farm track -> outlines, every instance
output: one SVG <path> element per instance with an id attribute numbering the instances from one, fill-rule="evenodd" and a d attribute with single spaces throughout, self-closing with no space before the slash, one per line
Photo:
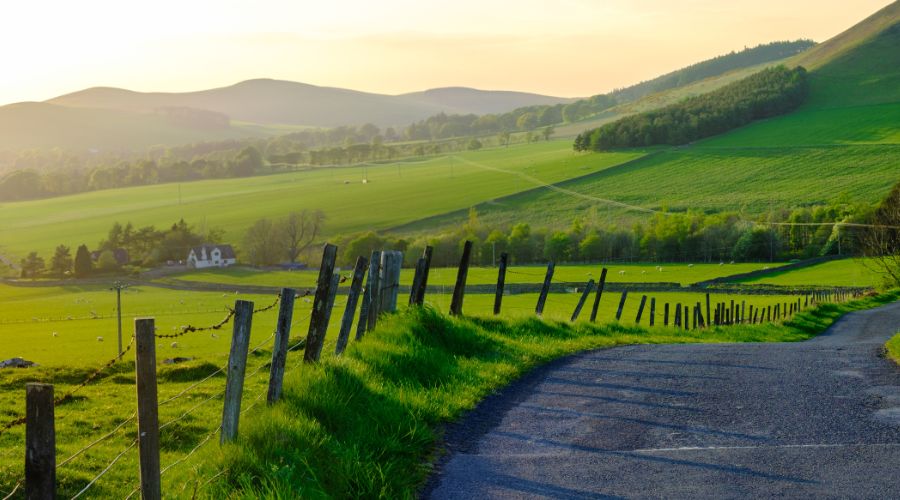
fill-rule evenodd
<path id="1" fill-rule="evenodd" d="M 687 498 L 790 497 L 891 498 L 900 488 L 900 368 L 881 355 L 884 342 L 900 328 L 900 301 L 872 310 L 849 314 L 822 335 L 805 343 L 787 344 L 659 345 L 632 346 L 584 353 L 554 362 L 484 402 L 460 423 L 448 428 L 447 447 L 450 453 L 424 494 L 432 498 L 635 498 L 664 497 Z"/>

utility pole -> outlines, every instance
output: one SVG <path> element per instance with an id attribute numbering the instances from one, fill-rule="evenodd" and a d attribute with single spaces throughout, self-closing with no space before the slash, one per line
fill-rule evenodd
<path id="1" fill-rule="evenodd" d="M 121 293 L 123 289 L 128 288 L 129 285 L 119 281 L 116 281 L 110 290 L 115 290 L 117 295 L 117 319 L 118 341 L 118 356 L 121 360 L 123 353 L 122 324 Z"/>

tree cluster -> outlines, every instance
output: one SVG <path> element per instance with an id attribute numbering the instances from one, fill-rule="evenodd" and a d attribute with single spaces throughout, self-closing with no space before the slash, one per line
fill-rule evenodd
<path id="1" fill-rule="evenodd" d="M 576 137 L 573 147 L 578 151 L 595 151 L 629 147 L 641 147 L 657 145 L 680 145 L 722 133 L 747 124 L 754 120 L 775 116 L 792 110 L 799 106 L 806 97 L 808 88 L 805 68 L 799 67 L 790 69 L 780 66 L 763 70 L 746 78 L 709 93 L 689 98 L 680 103 L 623 118 L 595 129 L 585 131 Z"/>
<path id="2" fill-rule="evenodd" d="M 271 220 L 266 218 L 258 220 L 246 231 L 241 249 L 242 253 L 242 259 L 249 264 L 257 266 L 269 266 L 285 262 L 294 263 L 315 243 L 323 228 L 326 218 L 322 210 L 304 210 L 289 213 L 281 219 Z"/>

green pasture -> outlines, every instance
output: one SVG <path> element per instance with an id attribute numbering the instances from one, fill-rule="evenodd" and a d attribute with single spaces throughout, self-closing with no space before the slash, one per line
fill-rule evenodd
<path id="1" fill-rule="evenodd" d="M 738 280 L 735 281 L 746 284 L 759 284 L 789 286 L 836 286 L 859 287 L 875 287 L 880 286 L 883 278 L 871 264 L 861 259 L 840 259 L 792 270 L 784 271 L 775 271 L 765 276 Z"/>
<path id="2" fill-rule="evenodd" d="M 887 342 L 885 346 L 887 355 L 890 359 L 894 360 L 896 363 L 900 364 L 900 332 Z"/>
<path id="3" fill-rule="evenodd" d="M 542 142 L 460 154 L 456 157 L 440 157 L 423 160 L 340 168 L 326 168 L 267 176 L 158 185 L 93 192 L 58 198 L 0 204 L 0 253 L 19 257 L 34 249 L 46 257 L 57 244 L 76 246 L 82 243 L 96 245 L 106 234 L 113 222 L 131 222 L 136 226 L 152 224 L 162 228 L 182 218 L 199 229 L 217 227 L 224 229 L 229 242 L 240 243 L 244 230 L 262 217 L 276 218 L 296 209 L 321 209 L 328 215 L 324 236 L 388 227 L 455 210 L 462 210 L 479 203 L 534 187 L 514 173 L 525 173 L 544 182 L 554 182 L 595 172 L 640 156 L 642 152 L 627 152 L 596 155 L 575 154 L 568 140 Z M 463 161 L 477 162 L 478 166 Z"/>
<path id="4" fill-rule="evenodd" d="M 650 283 L 664 282 L 677 283 L 683 286 L 720 277 L 776 267 L 782 263 L 689 264 L 683 263 L 636 264 L 626 263 L 598 263 L 596 264 L 560 265 L 555 267 L 553 282 L 586 283 L 589 279 L 599 280 L 602 268 L 608 268 L 607 282 Z M 286 287 L 309 287 L 315 285 L 319 271 L 312 270 L 294 271 L 264 270 L 241 266 L 228 268 L 214 268 L 194 271 L 174 276 L 176 280 L 223 284 Z M 508 266 L 506 283 L 542 283 L 546 273 L 546 266 Z M 499 275 L 496 267 L 470 267 L 467 277 L 467 284 L 495 284 Z M 454 287 L 458 268 L 432 268 L 429 273 L 429 284 Z M 401 269 L 400 281 L 401 285 L 411 285 L 415 269 Z M 342 269 L 342 274 L 350 274 L 352 268 Z"/>

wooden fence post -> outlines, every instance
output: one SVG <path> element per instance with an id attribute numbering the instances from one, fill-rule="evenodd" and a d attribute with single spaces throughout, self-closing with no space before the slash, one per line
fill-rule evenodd
<path id="1" fill-rule="evenodd" d="M 141 496 L 145 499 L 160 499 L 161 495 L 157 383 L 155 323 L 152 318 L 135 319 L 135 344 L 138 440 Z"/>
<path id="2" fill-rule="evenodd" d="M 280 295 L 279 313 L 276 326 L 270 369 L 270 376 L 267 394 L 267 404 L 273 404 L 279 400 L 281 395 L 292 320 L 296 291 L 291 288 L 282 288 Z"/>
<path id="3" fill-rule="evenodd" d="M 677 329 L 681 327 L 681 306 L 680 302 L 675 304 L 674 319 L 674 325 Z"/>
<path id="4" fill-rule="evenodd" d="M 543 311 L 551 283 L 555 268 L 555 262 L 551 261 L 548 264 L 543 284 L 538 299 L 535 310 L 536 316 L 542 316 Z"/>
<path id="5" fill-rule="evenodd" d="M 710 295 L 708 291 L 705 295 L 706 309 L 706 322 L 708 323 L 712 323 L 712 318 L 710 304 Z M 706 326 L 710 326 L 712 325 L 708 325 Z"/>
<path id="6" fill-rule="evenodd" d="M 594 300 L 590 317 L 590 322 L 595 322 L 598 312 L 599 305 L 605 284 L 607 273 L 606 267 L 602 268 L 600 279 L 598 283 L 597 292 Z"/>
<path id="7" fill-rule="evenodd" d="M 618 307 L 616 314 L 616 321 L 619 321 L 621 317 L 624 307 L 628 292 L 627 290 L 623 290 Z"/>
<path id="8" fill-rule="evenodd" d="M 320 359 L 321 350 L 324 345 L 324 339 L 327 334 L 327 330 L 330 324 L 331 315 L 333 311 L 337 293 L 341 279 L 341 277 L 338 273 L 334 273 L 330 284 L 329 285 L 329 293 L 327 299 L 325 319 L 322 328 L 323 335 L 318 347 L 319 351 L 316 354 L 316 360 Z"/>
<path id="9" fill-rule="evenodd" d="M 424 270 L 425 261 L 424 257 L 419 257 L 416 262 L 413 280 L 410 289 L 408 305 L 411 306 L 417 305 L 416 299 L 418 295 L 420 284 Z"/>
<path id="10" fill-rule="evenodd" d="M 323 255 L 317 282 L 314 300 L 304 354 L 304 362 L 310 363 L 318 360 L 326 334 L 328 317 L 330 312 L 327 306 L 333 277 L 336 257 L 337 247 L 331 244 L 325 244 L 323 251 Z M 373 299 L 378 295 L 373 293 Z"/>
<path id="11" fill-rule="evenodd" d="M 650 311 L 649 326 L 653 327 L 655 324 L 656 302 L 655 297 L 651 297 L 650 304 Z"/>
<path id="12" fill-rule="evenodd" d="M 224 443 L 234 440 L 237 435 L 239 422 L 241 402 L 252 321 L 254 303 L 249 301 L 237 300 L 235 306 L 232 340 L 227 369 L 227 374 L 223 410 L 220 443 Z"/>
<path id="13" fill-rule="evenodd" d="M 366 285 L 360 310 L 359 320 L 357 326 L 356 340 L 358 341 L 362 339 L 367 329 L 371 329 L 374 322 L 373 316 L 375 296 L 373 292 L 377 287 L 378 276 L 380 265 L 380 251 L 373 251 L 369 263 L 369 270 Z"/>
<path id="14" fill-rule="evenodd" d="M 642 295 L 641 302 L 640 300 L 639 308 L 637 313 L 635 322 L 636 324 L 640 324 L 640 322 L 645 305 L 647 300 L 647 296 L 646 295 Z"/>
<path id="15" fill-rule="evenodd" d="M 398 251 L 387 251 L 382 253 L 381 274 L 382 276 L 380 280 L 381 288 L 381 301 L 379 313 L 388 312 L 395 312 L 398 300 L 399 282 L 400 272 L 402 265 L 402 253 Z"/>
<path id="16" fill-rule="evenodd" d="M 340 355 L 344 350 L 349 340 L 350 332 L 354 318 L 362 284 L 368 262 L 365 257 L 359 256 L 356 262 L 346 305 L 343 315 L 339 333 L 336 344 L 336 349 L 335 354 Z"/>
<path id="17" fill-rule="evenodd" d="M 572 322 L 576 321 L 586 301 L 590 294 L 593 289 L 594 284 L 594 280 L 590 279 L 586 285 L 582 293 L 578 302 L 571 318 Z"/>
<path id="18" fill-rule="evenodd" d="M 415 303 L 420 306 L 424 304 L 424 300 L 426 292 L 433 252 L 433 247 L 430 246 L 426 246 L 423 252 L 424 266 L 422 274 L 418 284 L 419 288 Z"/>
<path id="19" fill-rule="evenodd" d="M 26 383 L 25 477 L 25 496 L 29 499 L 39 499 L 56 498 L 56 457 L 54 401 L 54 385 L 37 383 Z"/>
<path id="20" fill-rule="evenodd" d="M 667 301 L 664 305 L 664 326 L 668 327 L 669 323 L 669 315 L 670 311 L 669 304 Z"/>
<path id="21" fill-rule="evenodd" d="M 498 271 L 498 276 L 495 294 L 495 298 L 493 311 L 494 315 L 499 315 L 501 311 L 502 300 L 505 286 L 505 279 L 508 261 L 508 253 L 504 252 L 500 256 L 500 261 Z"/>
<path id="22" fill-rule="evenodd" d="M 450 314 L 458 316 L 462 314 L 466 283 L 472 248 L 472 242 L 466 239 L 461 258 L 456 281 L 451 301 Z"/>

